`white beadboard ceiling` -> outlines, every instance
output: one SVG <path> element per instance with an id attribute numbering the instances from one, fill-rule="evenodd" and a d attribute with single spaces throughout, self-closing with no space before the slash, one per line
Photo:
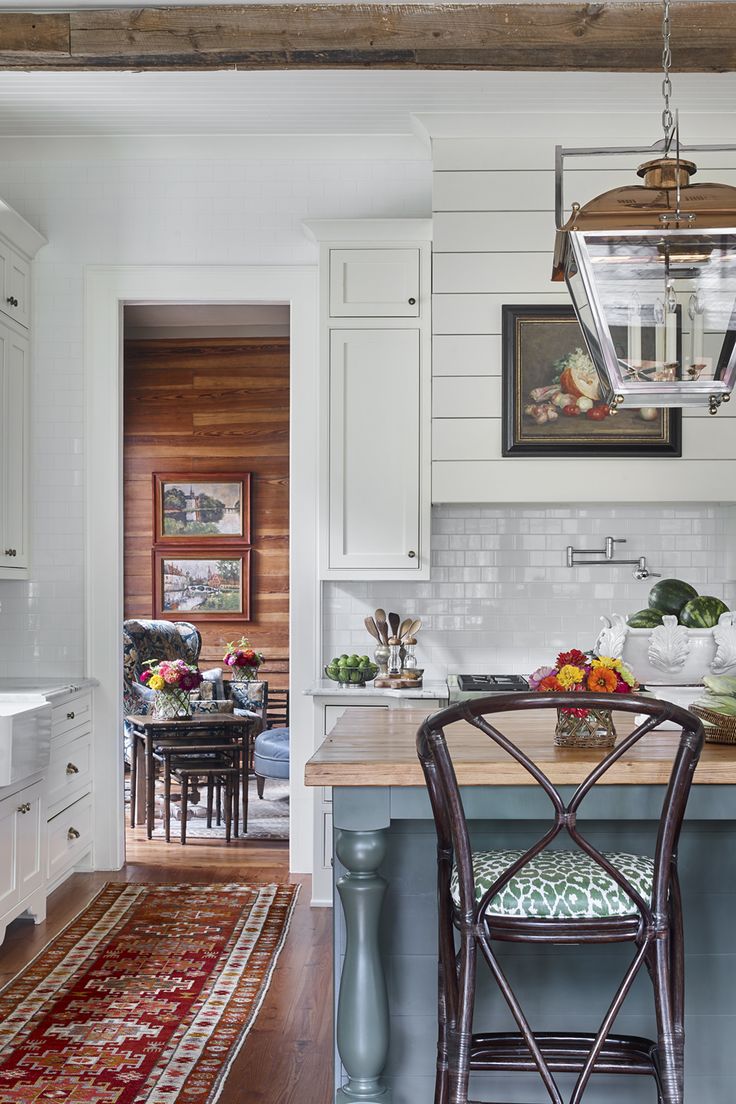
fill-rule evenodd
<path id="1" fill-rule="evenodd" d="M 412 134 L 411 114 L 440 112 L 644 112 L 652 119 L 653 141 L 660 123 L 660 78 L 655 74 L 456 72 L 368 70 L 354 71 L 309 71 L 142 73 L 116 72 L 0 72 L 0 136 L 284 134 Z M 736 74 L 673 74 L 674 100 L 684 114 L 698 111 L 731 112 L 736 104 Z"/>

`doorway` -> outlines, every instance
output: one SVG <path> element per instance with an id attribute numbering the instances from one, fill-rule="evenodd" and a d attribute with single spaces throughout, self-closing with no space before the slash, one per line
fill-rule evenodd
<path id="1" fill-rule="evenodd" d="M 226 712 L 251 705 L 271 729 L 288 722 L 289 620 L 289 307 L 285 304 L 162 304 L 124 306 L 123 345 L 124 649 L 125 702 L 137 713 L 150 709 L 152 692 L 138 681 L 140 658 L 155 641 L 160 642 L 155 659 L 180 658 L 195 663 L 206 676 L 189 706 L 196 713 Z M 242 834 L 248 839 L 288 840 L 289 815 L 288 778 L 273 778 L 258 785 L 251 777 L 246 832 L 243 807 L 238 811 Z M 226 826 L 208 809 L 207 787 L 197 786 L 187 795 L 187 841 L 223 842 Z M 249 686 L 231 693 L 233 669 L 224 660 L 229 647 L 251 648 L 265 659 Z M 170 838 L 179 838 L 183 811 L 180 790 L 174 777 Z M 155 784 L 155 839 L 163 835 L 163 777 Z"/>
<path id="2" fill-rule="evenodd" d="M 316 271 L 312 266 L 195 267 L 123 268 L 91 268 L 87 271 L 85 363 L 87 367 L 89 452 L 87 459 L 89 523 L 88 576 L 88 671 L 99 679 L 95 751 L 97 771 L 95 864 L 98 869 L 115 868 L 124 862 L 122 740 L 122 680 L 120 666 L 120 629 L 124 605 L 122 527 L 123 389 L 123 310 L 128 305 L 186 304 L 287 303 L 290 311 L 290 390 L 291 408 L 289 470 L 289 570 L 291 597 L 289 617 L 291 718 L 290 867 L 294 872 L 310 872 L 312 859 L 313 801 L 302 781 L 304 764 L 314 747 L 310 703 L 301 693 L 315 678 L 319 650 L 318 585 L 316 559 L 316 503 L 320 457 L 315 435 L 318 396 Z"/>

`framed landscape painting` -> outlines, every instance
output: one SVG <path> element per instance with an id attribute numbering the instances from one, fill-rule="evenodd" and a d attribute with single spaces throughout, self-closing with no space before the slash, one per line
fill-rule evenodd
<path id="1" fill-rule="evenodd" d="M 220 549 L 191 551 L 153 549 L 153 617 L 179 620 L 250 620 L 250 549 L 242 549 L 236 552 L 226 546 Z"/>
<path id="2" fill-rule="evenodd" d="M 681 411 L 670 408 L 621 409 L 613 416 L 603 402 L 597 374 L 588 354 L 581 329 L 571 306 L 504 305 L 502 309 L 503 396 L 503 455 L 578 457 L 681 455 Z"/>
<path id="3" fill-rule="evenodd" d="M 205 474 L 153 473 L 154 527 L 154 543 L 229 543 L 250 544 L 250 472 Z"/>

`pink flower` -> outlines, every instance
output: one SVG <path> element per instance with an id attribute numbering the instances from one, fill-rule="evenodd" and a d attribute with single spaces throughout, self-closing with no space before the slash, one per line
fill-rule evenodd
<path id="1" fill-rule="evenodd" d="M 147 683 L 152 676 L 152 670 L 144 670 L 139 677 L 139 681 L 143 683 Z"/>
<path id="2" fill-rule="evenodd" d="M 545 667 L 540 667 L 528 677 L 529 685 L 532 690 L 537 690 L 541 682 L 546 678 L 556 673 L 556 669 L 551 667 Z"/>

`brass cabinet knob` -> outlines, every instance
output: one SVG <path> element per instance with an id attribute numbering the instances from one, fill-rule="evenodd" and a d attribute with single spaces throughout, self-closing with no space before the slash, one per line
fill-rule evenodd
<path id="1" fill-rule="evenodd" d="M 408 304 L 412 306 L 416 304 L 416 298 L 412 297 L 411 296 L 408 300 Z"/>
<path id="2" fill-rule="evenodd" d="M 67 834 L 67 838 L 70 842 L 79 838 L 80 838 L 80 833 L 75 827 L 69 827 Z"/>
<path id="3" fill-rule="evenodd" d="M 74 775 L 79 773 L 79 769 L 74 763 L 69 762 L 66 767 L 66 775 Z"/>
<path id="4" fill-rule="evenodd" d="M 12 306 L 17 307 L 19 303 L 18 299 L 12 296 L 8 296 L 6 302 Z"/>
<path id="5" fill-rule="evenodd" d="M 13 548 L 9 548 L 4 550 L 4 555 L 8 557 L 15 557 L 17 554 L 17 550 Z"/>
<path id="6" fill-rule="evenodd" d="M 67 713 L 67 719 L 72 720 L 75 718 L 75 711 L 71 711 Z"/>
<path id="7" fill-rule="evenodd" d="M 414 558 L 416 557 L 416 553 L 413 549 L 408 552 L 408 557 L 410 558 Z"/>
<path id="8" fill-rule="evenodd" d="M 17 811 L 21 814 L 27 814 L 31 809 L 31 802 L 25 802 L 19 806 Z"/>

